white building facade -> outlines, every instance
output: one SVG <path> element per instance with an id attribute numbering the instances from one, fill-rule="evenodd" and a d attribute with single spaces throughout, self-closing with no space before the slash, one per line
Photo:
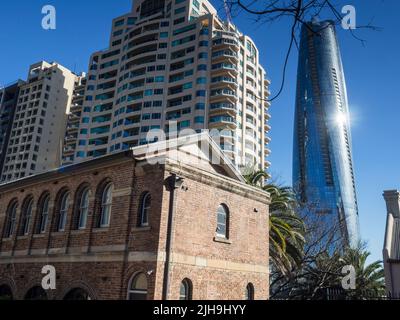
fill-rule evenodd
<path id="1" fill-rule="evenodd" d="M 19 86 L 19 94 L 15 112 L 12 122 L 12 127 L 8 142 L 2 173 L 1 181 L 6 182 L 22 178 L 56 168 L 61 165 L 63 143 L 67 119 L 77 76 L 66 68 L 56 63 L 50 63 L 43 61 L 30 66 L 27 80 Z"/>
<path id="2" fill-rule="evenodd" d="M 398 299 L 400 298 L 400 191 L 396 190 L 392 190 L 388 191 L 385 191 L 383 195 L 387 206 L 387 219 L 384 244 L 383 253 L 383 258 L 385 274 L 385 279 L 387 295 L 388 297 Z"/>
<path id="3" fill-rule="evenodd" d="M 260 169 L 268 169 L 269 117 L 268 87 L 270 83 L 263 68 L 259 62 L 259 52 L 253 41 L 247 36 L 239 32 L 235 26 L 220 20 L 214 7 L 207 0 L 143 0 L 134 2 L 131 12 L 114 20 L 108 49 L 94 53 L 91 57 L 74 161 L 78 162 L 151 142 L 148 133 L 157 129 L 164 130 L 168 136 L 189 128 L 199 133 L 205 129 L 223 131 L 218 142 L 235 165 L 254 164 Z"/>

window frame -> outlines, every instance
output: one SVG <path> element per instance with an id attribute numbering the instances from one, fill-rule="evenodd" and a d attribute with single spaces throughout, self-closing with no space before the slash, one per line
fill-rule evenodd
<path id="1" fill-rule="evenodd" d="M 48 221 L 49 213 L 50 195 L 46 195 L 41 202 L 41 205 L 39 209 L 40 210 L 38 230 L 38 234 L 45 234 L 46 232 Z M 45 216 L 45 220 L 44 218 Z"/>
<path id="2" fill-rule="evenodd" d="M 186 278 L 181 281 L 180 286 L 179 296 L 179 300 L 184 301 L 188 301 L 192 300 L 193 288 L 192 282 L 190 279 Z M 184 289 L 184 293 L 182 293 L 182 289 Z"/>
<path id="3" fill-rule="evenodd" d="M 8 208 L 7 215 L 7 223 L 5 224 L 5 228 L 3 236 L 4 239 L 11 239 L 14 234 L 16 230 L 17 214 L 18 207 L 18 203 L 15 199 L 9 206 Z"/>
<path id="4" fill-rule="evenodd" d="M 20 229 L 20 236 L 26 236 L 29 234 L 31 221 L 32 221 L 33 211 L 33 198 L 28 198 L 25 202 L 23 207 L 22 218 L 22 223 Z"/>
<path id="5" fill-rule="evenodd" d="M 216 237 L 221 239 L 225 239 L 228 240 L 229 238 L 229 228 L 230 212 L 228 206 L 225 204 L 220 204 L 217 210 L 217 222 Z M 220 222 L 219 220 L 219 216 L 221 215 L 224 214 L 224 222 Z M 220 232 L 220 225 L 224 226 L 225 230 L 224 234 Z"/>
<path id="6" fill-rule="evenodd" d="M 67 222 L 67 218 L 70 205 L 70 193 L 69 191 L 65 191 L 62 195 L 59 206 L 59 216 L 57 228 L 57 232 L 64 232 L 66 227 Z"/>
<path id="7" fill-rule="evenodd" d="M 129 282 L 127 296 L 127 300 L 132 301 L 144 300 L 148 300 L 148 292 L 149 282 L 147 277 L 145 273 L 143 272 L 137 272 L 139 273 L 135 273 L 131 278 Z M 144 277 L 146 280 L 146 289 L 141 289 L 133 288 L 133 287 L 139 278 L 140 276 L 144 276 Z M 145 299 L 131 299 L 131 296 L 132 294 L 143 295 L 143 298 L 145 295 Z"/>
<path id="8" fill-rule="evenodd" d="M 82 191 L 79 200 L 79 212 L 77 230 L 82 230 L 86 229 L 87 225 L 87 220 L 89 211 L 90 201 L 89 196 L 90 198 L 90 192 L 89 187 L 85 187 Z M 82 224 L 83 218 L 84 216 L 84 224 Z"/>
<path id="9" fill-rule="evenodd" d="M 104 186 L 101 196 L 101 209 L 99 223 L 99 227 L 102 228 L 106 228 L 110 226 L 111 215 L 113 198 L 112 193 L 113 195 L 113 183 L 109 183 Z M 104 221 L 106 216 L 108 221 Z"/>
<path id="10" fill-rule="evenodd" d="M 139 223 L 139 227 L 148 227 L 149 225 L 149 218 L 150 214 L 149 213 L 151 209 L 151 193 L 149 192 L 145 192 L 147 193 L 144 193 L 141 200 L 140 209 Z"/>

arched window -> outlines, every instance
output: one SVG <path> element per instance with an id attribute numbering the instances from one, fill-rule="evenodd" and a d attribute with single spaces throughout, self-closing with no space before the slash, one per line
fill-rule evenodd
<path id="1" fill-rule="evenodd" d="M 223 204 L 222 204 L 218 207 L 217 214 L 217 228 L 216 233 L 217 237 L 222 238 L 228 239 L 229 235 L 229 212 L 227 206 Z"/>
<path id="2" fill-rule="evenodd" d="M 192 300 L 192 283 L 189 279 L 185 279 L 181 282 L 180 289 L 180 300 Z"/>
<path id="3" fill-rule="evenodd" d="M 149 224 L 149 216 L 151 205 L 151 196 L 149 192 L 147 192 L 143 195 L 140 207 L 139 218 L 139 226 L 143 226 L 142 227 L 150 225 Z"/>
<path id="4" fill-rule="evenodd" d="M 246 288 L 246 300 L 254 300 L 254 287 L 252 283 L 249 283 Z"/>
<path id="5" fill-rule="evenodd" d="M 18 203 L 15 201 L 9 205 L 9 206 L 6 219 L 5 228 L 3 236 L 5 238 L 11 238 L 15 232 L 16 224 L 17 211 Z"/>
<path id="6" fill-rule="evenodd" d="M 49 209 L 50 197 L 49 195 L 45 195 L 42 199 L 40 203 L 39 210 L 39 217 L 37 231 L 38 234 L 42 234 L 46 232 L 49 214 Z"/>
<path id="7" fill-rule="evenodd" d="M 148 288 L 147 278 L 145 274 L 144 273 L 140 273 L 136 275 L 135 275 L 131 281 L 128 291 L 128 299 L 131 300 L 147 300 Z"/>
<path id="8" fill-rule="evenodd" d="M 42 287 L 38 286 L 36 286 L 32 288 L 25 294 L 24 300 L 47 300 L 47 295 L 45 291 Z"/>
<path id="9" fill-rule="evenodd" d="M 75 289 L 71 289 L 65 296 L 63 300 L 76 301 L 92 300 L 92 299 L 87 291 L 81 288 L 73 288 Z"/>
<path id="10" fill-rule="evenodd" d="M 66 224 L 67 220 L 68 212 L 70 204 L 70 193 L 68 192 L 66 192 L 62 195 L 59 207 L 59 217 L 57 229 L 58 232 L 61 232 L 65 231 Z"/>
<path id="11" fill-rule="evenodd" d="M 112 204 L 112 198 L 113 186 L 110 182 L 104 189 L 102 195 L 101 210 L 100 223 L 100 227 L 108 227 L 110 223 L 110 219 Z"/>
<path id="12" fill-rule="evenodd" d="M 79 206 L 79 214 L 78 229 L 85 229 L 86 227 L 88 214 L 89 208 L 89 188 L 85 188 L 82 192 L 81 194 Z"/>
<path id="13" fill-rule="evenodd" d="M 0 301 L 6 301 L 13 300 L 13 296 L 11 288 L 7 285 L 0 285 Z"/>
<path id="14" fill-rule="evenodd" d="M 29 234 L 30 224 L 32 219 L 33 199 L 31 198 L 26 200 L 25 200 L 24 204 L 22 208 L 22 214 L 19 235 L 23 236 Z"/>

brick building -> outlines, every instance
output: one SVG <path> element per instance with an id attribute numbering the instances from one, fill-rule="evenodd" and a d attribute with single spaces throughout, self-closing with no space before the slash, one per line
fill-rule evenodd
<path id="1" fill-rule="evenodd" d="M 268 211 L 269 195 L 244 183 L 243 179 L 207 134 L 173 140 L 176 148 L 168 149 L 160 142 L 152 145 L 156 152 L 151 152 L 144 146 L 0 185 L 0 300 L 9 297 L 16 299 L 249 299 L 268 299 L 269 291 L 268 236 Z M 42 267 L 50 264 L 56 268 L 56 290 L 42 290 Z M 218 165 L 212 159 L 216 156 L 221 158 Z"/>

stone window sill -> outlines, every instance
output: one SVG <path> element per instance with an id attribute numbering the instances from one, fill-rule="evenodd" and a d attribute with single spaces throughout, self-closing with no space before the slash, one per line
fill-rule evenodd
<path id="1" fill-rule="evenodd" d="M 142 227 L 138 227 L 132 228 L 132 232 L 146 232 L 151 230 L 151 227 L 149 226 L 146 226 Z"/>
<path id="2" fill-rule="evenodd" d="M 85 233 L 86 230 L 84 229 L 80 229 L 78 230 L 72 230 L 71 233 L 73 235 L 80 235 L 84 233 Z"/>
<path id="3" fill-rule="evenodd" d="M 17 240 L 27 240 L 28 238 L 28 236 L 19 236 L 18 235 Z"/>
<path id="4" fill-rule="evenodd" d="M 65 235 L 65 231 L 55 231 L 57 232 L 53 232 L 52 231 L 51 236 L 58 236 Z"/>
<path id="5" fill-rule="evenodd" d="M 230 244 L 232 243 L 229 239 L 218 237 L 214 237 L 214 242 L 222 243 L 226 244 Z"/>
<path id="6" fill-rule="evenodd" d="M 34 239 L 43 238 L 47 235 L 43 234 L 34 234 L 33 237 Z"/>
<path id="7" fill-rule="evenodd" d="M 103 228 L 99 228 L 93 229 L 93 233 L 100 233 L 107 232 L 109 231 L 109 227 L 101 227 Z"/>

